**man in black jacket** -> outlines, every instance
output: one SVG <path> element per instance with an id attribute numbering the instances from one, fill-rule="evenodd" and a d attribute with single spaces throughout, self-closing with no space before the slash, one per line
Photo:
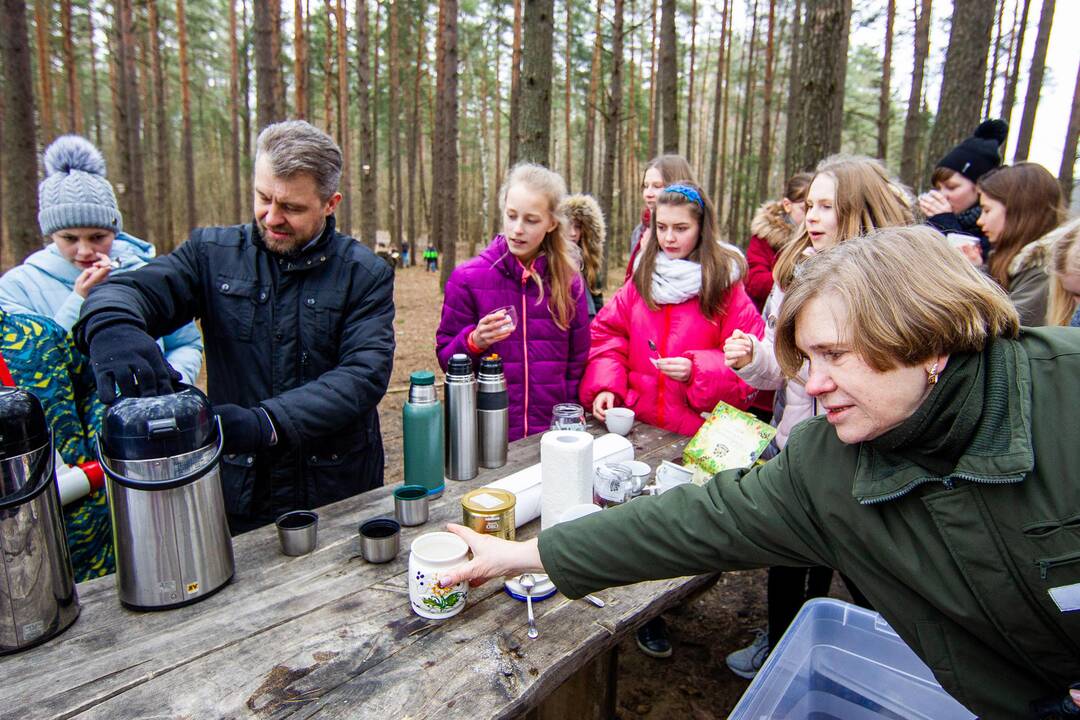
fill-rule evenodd
<path id="1" fill-rule="evenodd" d="M 198 317 L 205 337 L 208 394 L 224 427 L 222 479 L 230 525 L 234 534 L 271 522 L 280 512 L 326 504 L 382 485 L 384 458 L 376 408 L 388 386 L 395 346 L 392 270 L 360 243 L 335 231 L 334 211 L 342 196 L 337 190 L 342 164 L 340 149 L 329 136 L 304 121 L 290 121 L 268 126 L 259 134 L 254 177 L 254 223 L 228 227 L 198 228 L 172 253 L 98 287 L 89 295 L 74 333 L 81 351 L 89 353 L 103 401 L 111 403 L 119 395 L 144 396 L 171 393 L 177 374 L 168 366 L 153 338 L 167 334 Z"/>

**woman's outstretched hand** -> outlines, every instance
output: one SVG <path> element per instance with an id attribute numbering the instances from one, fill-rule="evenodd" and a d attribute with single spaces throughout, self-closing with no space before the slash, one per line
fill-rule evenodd
<path id="1" fill-rule="evenodd" d="M 451 523 L 446 526 L 448 531 L 463 538 L 472 551 L 473 559 L 445 574 L 440 573 L 440 585 L 451 586 L 467 580 L 473 587 L 479 586 L 491 578 L 509 575 L 516 575 L 526 572 L 544 572 L 540 558 L 537 539 L 518 542 L 507 541 L 491 535 L 481 534 L 463 526 Z"/>

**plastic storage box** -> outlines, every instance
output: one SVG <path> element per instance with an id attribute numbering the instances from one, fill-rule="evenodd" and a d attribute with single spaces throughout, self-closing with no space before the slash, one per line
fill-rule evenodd
<path id="1" fill-rule="evenodd" d="M 971 720 L 975 717 L 941 688 L 928 668 L 877 613 L 834 599 L 815 599 L 806 603 L 729 716 L 732 720 L 881 720 Z"/>

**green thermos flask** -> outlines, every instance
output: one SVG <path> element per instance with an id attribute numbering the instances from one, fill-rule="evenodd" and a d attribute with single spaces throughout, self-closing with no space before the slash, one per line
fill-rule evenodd
<path id="1" fill-rule="evenodd" d="M 444 427 L 443 408 L 434 386 L 435 377 L 432 371 L 416 371 L 411 374 L 408 400 L 403 407 L 403 430 L 404 480 L 406 485 L 419 485 L 428 489 L 429 497 L 440 497 L 444 489 L 443 465 L 444 461 Z"/>

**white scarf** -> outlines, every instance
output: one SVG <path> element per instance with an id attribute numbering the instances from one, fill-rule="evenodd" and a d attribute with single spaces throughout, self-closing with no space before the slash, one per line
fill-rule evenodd
<path id="1" fill-rule="evenodd" d="M 683 259 L 674 260 L 669 258 L 662 252 L 658 252 L 655 259 L 651 290 L 653 301 L 660 305 L 679 304 L 696 297 L 700 294 L 702 281 L 701 267 L 699 263 Z"/>

